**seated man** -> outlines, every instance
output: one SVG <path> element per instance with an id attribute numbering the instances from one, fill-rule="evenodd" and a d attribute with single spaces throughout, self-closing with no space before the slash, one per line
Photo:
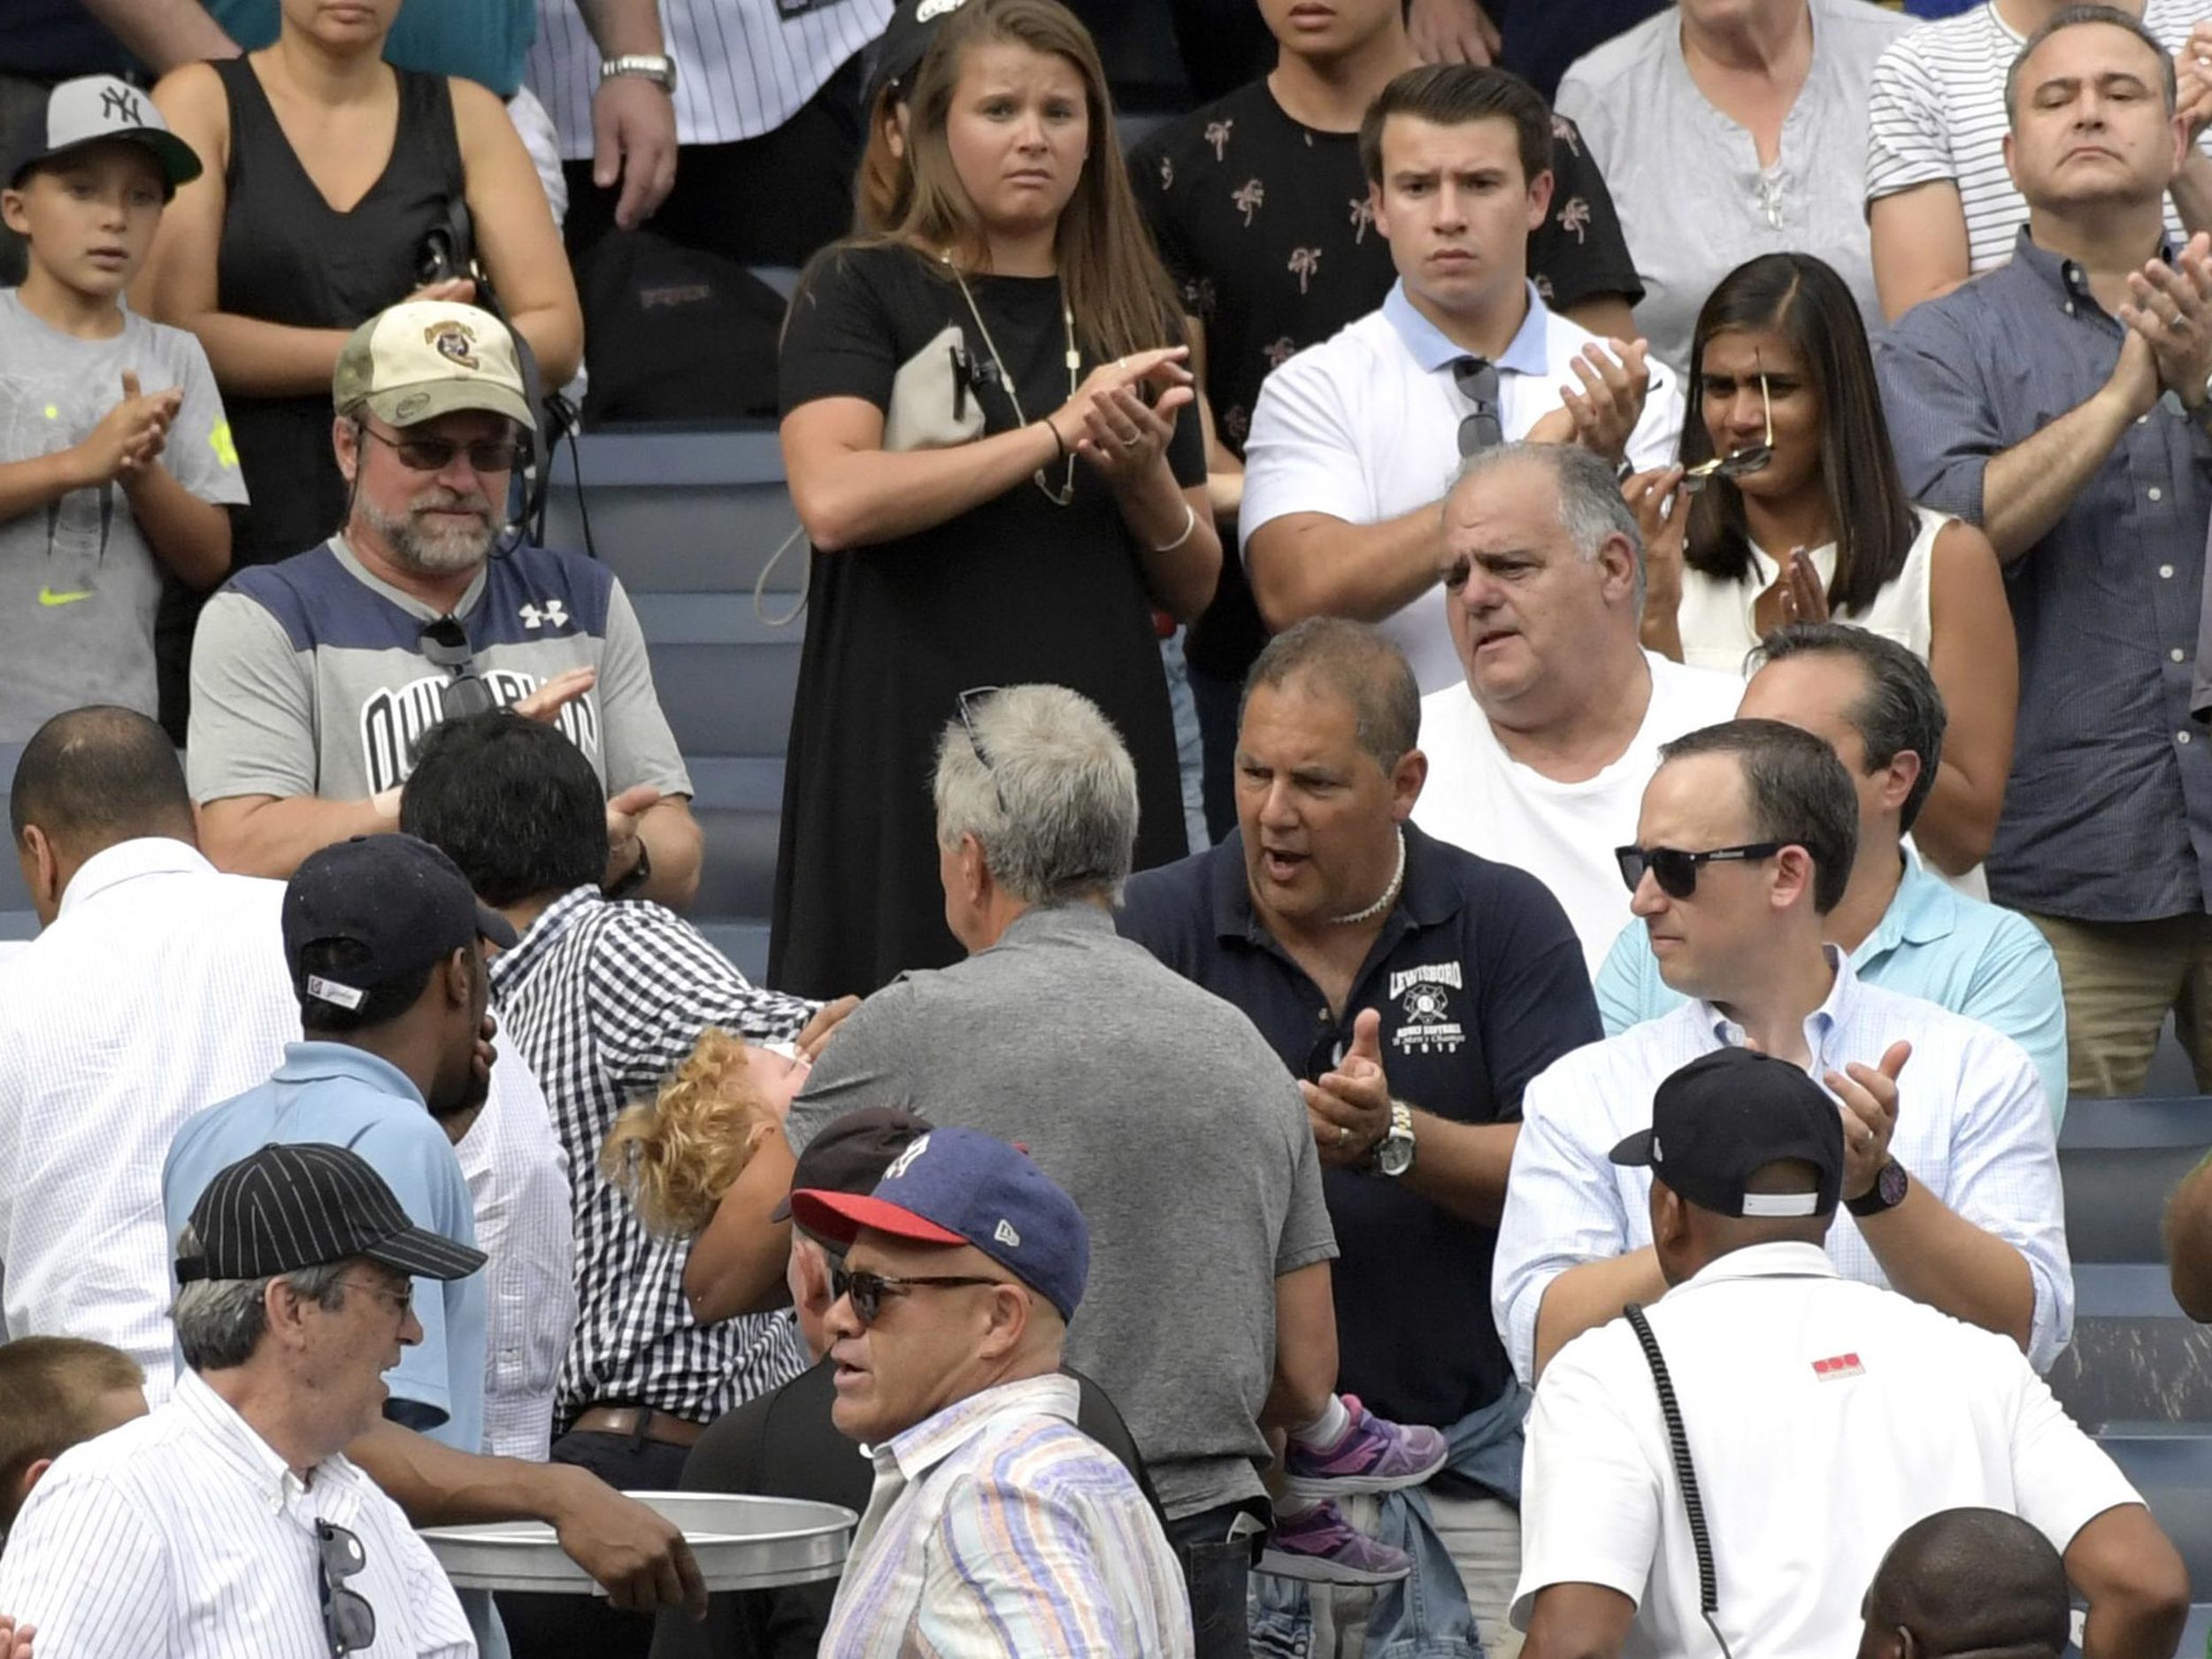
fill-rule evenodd
<path id="1" fill-rule="evenodd" d="M 1345 1525 L 1333 1497 L 1418 1484 L 1448 1455 L 1434 1429 L 1399 1427 L 1336 1395 L 1338 1343 L 1329 1263 L 1337 1253 L 1322 1189 L 1315 1133 L 1296 1087 L 1247 1018 L 1115 934 L 1110 907 L 1130 870 L 1139 809 L 1135 772 L 1118 734 L 1094 704 L 1062 687 L 1001 688 L 947 724 L 933 786 L 948 920 L 971 956 L 946 970 L 910 974 L 868 998 L 823 1049 L 787 1124 L 795 1148 L 856 1105 L 893 1105 L 1022 1144 L 1086 1211 L 1095 1259 L 1084 1320 L 1070 1333 L 1070 1359 L 1102 1384 L 1127 1417 L 1159 1490 L 1190 1583 L 1204 1658 L 1245 1651 L 1246 1573 L 1269 1507 L 1257 1469 L 1268 1458 L 1267 1428 L 1282 1427 L 1297 1444 L 1298 1502 L 1285 1503 L 1275 1543 L 1302 1573 L 1369 1584 L 1406 1573 L 1406 1557 Z M 1368 1112 L 1359 1145 L 1377 1133 Z"/>
<path id="2" fill-rule="evenodd" d="M 1565 909 L 1593 975 L 1620 931 L 1623 913 L 1613 849 L 1633 836 L 1638 807 L 1664 742 L 1732 716 L 1743 690 L 1736 677 L 1684 666 L 1641 647 L 1642 540 L 1609 466 L 1574 448 L 1514 443 L 1471 457 L 1448 494 L 1441 522 L 1447 618 L 1462 678 L 1423 698 L 1419 739 L 1430 772 L 1413 820 L 1431 836 L 1534 873 Z"/>
<path id="3" fill-rule="evenodd" d="M 1369 1598 L 1350 1588 L 1312 1599 L 1323 1626 L 1312 1652 L 1333 1652 L 1327 1632 L 1367 1632 L 1369 1647 L 1389 1652 L 1417 1635 L 1499 1644 L 1518 1561 L 1519 1422 L 1525 1402 L 1488 1313 L 1491 1261 L 1525 1084 L 1555 1061 L 1599 1035 L 1582 955 L 1560 905 L 1533 876 L 1432 839 L 1405 820 L 1420 798 L 1426 761 L 1414 744 L 1419 701 L 1405 657 L 1378 629 L 1336 618 L 1313 618 L 1272 640 L 1250 674 L 1238 740 L 1240 829 L 1211 850 L 1132 879 L 1118 926 L 1168 965 L 1246 1013 L 1302 1089 L 1340 1249 L 1333 1277 L 1340 1385 L 1390 1419 L 1433 1427 L 1451 1442 L 1452 1460 L 1423 1487 L 1425 1502 L 1383 1499 L 1379 1531 L 1412 1548 L 1417 1594 Z M 1426 1622 L 1397 1629 L 1417 1598 Z M 1373 1501 L 1353 1499 L 1357 1521 Z"/>
<path id="4" fill-rule="evenodd" d="M 1642 342 L 1601 342 L 1548 310 L 1526 277 L 1527 239 L 1550 206 L 1552 124 L 1541 97 L 1503 71 L 1448 64 L 1410 70 L 1390 81 L 1366 112 L 1359 138 L 1377 232 L 1387 239 L 1400 278 L 1380 308 L 1287 361 L 1264 382 L 1251 419 L 1240 524 L 1246 565 L 1261 616 L 1275 630 L 1314 614 L 1379 622 L 1408 655 L 1424 693 L 1456 683 L 1461 672 L 1432 595 L 1448 565 L 1439 496 L 1457 458 L 1477 449 L 1527 437 L 1586 445 L 1616 465 L 1626 455 L 1639 469 L 1666 465 L 1678 434 L 1683 406 L 1671 373 L 1645 360 Z"/>
<path id="5" fill-rule="evenodd" d="M 863 1514 L 869 1506 L 872 1471 L 832 1420 L 837 1390 L 826 1320 L 835 1300 L 831 1277 L 843 1264 L 843 1246 L 794 1225 L 787 1281 L 813 1367 L 775 1391 L 743 1404 L 712 1425 L 687 1457 L 682 1490 L 763 1494 L 832 1502 Z M 817 1653 L 838 1586 L 831 1581 L 714 1597 L 703 1626 L 666 1609 L 657 1618 L 651 1659 L 765 1659 Z M 872 1193 L 900 1154 L 932 1125 L 896 1107 L 862 1108 L 834 1121 L 810 1142 L 793 1171 L 792 1188 L 864 1196 Z M 1138 1450 L 1117 1409 L 1097 1386 L 1071 1371 L 1080 1390 L 1076 1426 L 1122 1461 L 1156 1513 L 1158 1505 Z M 788 1200 L 776 1212 L 788 1217 Z"/>
<path id="6" fill-rule="evenodd" d="M 161 1659 L 185 1652 L 343 1653 L 470 1659 L 478 1652 L 451 1586 L 397 1505 L 343 1453 L 375 1425 L 385 1392 L 380 1377 L 422 1333 L 411 1309 L 414 1278 L 448 1283 L 480 1271 L 482 1254 L 410 1224 L 396 1198 L 364 1160 L 340 1147 L 270 1146 L 219 1172 L 201 1197 L 179 1242 L 175 1321 L 187 1366 L 170 1401 L 155 1413 L 65 1453 L 29 1497 L 0 1562 L 0 1607 L 37 1632 L 36 1651 L 49 1659 Z"/>
<path id="7" fill-rule="evenodd" d="M 1960 1507 L 1928 1515 L 1905 1529 L 1885 1554 L 1864 1595 L 1859 1659 L 1932 1659 L 1932 1655 L 2002 1653 L 2011 1659 L 2060 1659 L 2071 1645 L 2071 1607 L 2066 1563 L 2050 1540 L 2020 1516 L 1993 1508 Z"/>
<path id="8" fill-rule="evenodd" d="M 28 1495 L 61 1453 L 147 1413 L 141 1369 L 128 1355 L 104 1344 L 73 1338 L 27 1336 L 0 1345 L 0 1548 Z"/>
<path id="9" fill-rule="evenodd" d="M 1817 1085 L 1788 1061 L 1732 1048 L 1696 1058 L 1658 1084 L 1647 1124 L 1609 1149 L 1612 1164 L 1648 1173 L 1648 1226 L 1666 1288 L 1663 1301 L 1572 1340 L 1547 1370 L 1529 1420 L 1524 1568 L 1514 1614 L 1528 1632 L 1524 1659 L 1614 1659 L 1624 1652 L 1705 1655 L 1720 1641 L 1740 1659 L 1845 1653 L 1879 1552 L 1914 1518 L 1957 1503 L 2003 1505 L 2051 1541 L 2089 1603 L 2085 1656 L 2170 1654 L 2187 1611 L 2188 1582 L 2179 1558 L 2110 1458 L 2069 1419 L 2013 1344 L 1897 1294 L 1844 1279 L 1823 1246 L 1847 1183 L 1846 1121 Z M 1957 1655 L 1983 1646 L 1971 1640 L 1923 1652 Z"/>
<path id="10" fill-rule="evenodd" d="M 1856 850 L 1845 895 L 1826 915 L 1824 937 L 1847 953 L 1861 980 L 1937 1003 L 2012 1037 L 2035 1059 L 2056 1122 L 2062 1121 L 2067 1084 L 2064 1009 L 2057 967 L 2050 947 L 2025 918 L 1967 896 L 1930 872 L 1903 840 L 1933 785 L 1947 720 L 1939 690 L 1923 660 L 1891 639 L 1847 623 L 1793 623 L 1770 634 L 1761 648 L 1763 664 L 1746 687 L 1739 715 L 1783 721 L 1829 741 L 1854 781 L 1860 810 Z M 1596 979 L 1599 1007 L 1610 1036 L 1671 1010 L 1687 999 L 1663 980 L 1647 926 L 1632 918 L 1622 931 Z"/>
<path id="11" fill-rule="evenodd" d="M 1153 1510 L 1121 1463 L 1076 1427 L 1079 1385 L 1059 1372 L 1067 1327 L 1082 1299 L 1090 1260 L 1083 1213 L 1024 1153 L 975 1131 L 940 1127 L 915 1140 L 895 1158 L 872 1195 L 795 1188 L 789 1201 L 795 1223 L 844 1247 L 824 1329 L 836 1370 L 835 1425 L 872 1451 L 876 1480 L 820 1646 L 825 1659 L 926 1652 L 1019 1659 L 1050 1652 L 1184 1657 L 1194 1651 L 1182 1571 Z"/>
<path id="12" fill-rule="evenodd" d="M 312 850 L 351 835 L 396 829 L 399 794 L 424 733 L 449 716 L 505 704 L 557 726 L 588 760 L 604 797 L 607 841 L 599 878 L 623 892 L 685 905 L 696 887 L 702 839 L 688 808 L 690 783 L 655 693 L 641 627 L 618 580 L 595 560 L 522 545 L 495 559 L 520 447 L 534 423 L 507 329 L 482 310 L 445 302 L 411 302 L 380 313 L 349 337 L 334 377 L 334 443 L 353 500 L 344 527 L 324 546 L 240 573 L 205 608 L 194 641 L 188 772 L 209 855 L 222 869 L 284 878 Z"/>
<path id="13" fill-rule="evenodd" d="M 1836 1269 L 2012 1338 L 2044 1370 L 2070 1338 L 2073 1299 L 2052 1119 L 2034 1064 L 2012 1040 L 1934 1004 L 1861 982 L 1840 949 L 1823 941 L 1824 917 L 1842 897 L 1853 863 L 1858 810 L 1850 780 L 1829 744 L 1778 721 L 1738 720 L 1670 743 L 1646 793 L 1636 843 L 1620 849 L 1621 866 L 1669 984 L 1694 999 L 1672 1013 L 1566 1056 L 1529 1086 L 1500 1233 L 1493 1297 L 1495 1316 L 1518 1373 L 1532 1383 L 1566 1341 L 1664 1291 L 1647 1216 L 1646 1176 L 1607 1161 L 1613 1141 L 1649 1125 L 1653 1094 L 1664 1078 L 1694 1057 L 1724 1047 L 1754 1046 L 1813 1074 L 1835 1095 L 1849 1139 L 1845 1218 L 1828 1238 Z"/>

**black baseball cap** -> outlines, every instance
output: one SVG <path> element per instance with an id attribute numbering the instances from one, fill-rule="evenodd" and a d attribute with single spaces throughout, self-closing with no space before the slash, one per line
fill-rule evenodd
<path id="1" fill-rule="evenodd" d="M 502 916 L 480 904 L 465 875 L 445 853 L 419 838 L 396 833 L 355 837 L 320 849 L 303 861 L 287 886 L 281 910 L 285 953 L 296 993 L 350 1011 L 358 1010 L 373 990 L 426 969 L 432 963 L 481 937 L 506 949 L 516 944 L 516 932 Z M 359 960 L 342 980 L 304 971 L 302 956 L 308 946 L 342 941 L 356 945 Z"/>
<path id="2" fill-rule="evenodd" d="M 960 9 L 968 0 L 899 0 L 878 42 L 871 65 L 861 107 L 872 116 L 885 85 L 895 81 L 910 87 L 913 77 L 944 19 Z"/>
<path id="3" fill-rule="evenodd" d="M 1623 1139 L 1609 1154 L 1615 1165 L 1647 1168 L 1687 1202 L 1703 1210 L 1735 1217 L 1809 1217 L 1833 1214 L 1839 1201 L 1846 1156 L 1839 1105 L 1803 1071 L 1789 1063 L 1749 1048 L 1725 1048 L 1692 1061 L 1663 1079 L 1654 1095 L 1651 1127 Z M 1817 1188 L 1812 1193 L 1750 1194 L 1744 1184 L 1757 1169 L 1781 1161 L 1802 1162 L 1818 1171 Z"/>
<path id="4" fill-rule="evenodd" d="M 135 142 L 151 153 L 163 169 L 166 195 L 199 176 L 204 167 L 196 151 L 170 130 L 165 119 L 144 91 L 111 75 L 93 75 L 62 81 L 16 127 L 3 176 L 7 186 L 14 188 L 31 168 L 86 145 L 111 139 Z"/>
<path id="5" fill-rule="evenodd" d="M 793 1189 L 818 1189 L 853 1194 L 872 1194 L 904 1148 L 933 1128 L 928 1121 L 899 1107 L 864 1107 L 840 1117 L 819 1132 L 796 1160 L 791 1183 Z M 772 1210 L 771 1220 L 782 1221 L 791 1217 L 791 1204 L 788 1194 Z"/>
<path id="6" fill-rule="evenodd" d="M 445 1281 L 464 1279 L 486 1264 L 485 1253 L 412 1224 L 389 1187 L 364 1157 L 346 1148 L 318 1142 L 269 1145 L 219 1171 L 189 1212 L 202 1254 L 177 1258 L 177 1281 L 260 1279 L 364 1256 L 403 1273 Z"/>

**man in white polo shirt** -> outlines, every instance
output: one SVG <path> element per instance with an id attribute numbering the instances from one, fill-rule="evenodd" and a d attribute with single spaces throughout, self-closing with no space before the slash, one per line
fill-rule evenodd
<path id="1" fill-rule="evenodd" d="M 1579 1336 L 1547 1371 L 1528 1423 L 1524 1486 L 1524 1567 L 1511 1617 L 1528 1633 L 1524 1659 L 1647 1654 L 1846 1659 L 1858 1650 L 1862 1599 L 1892 1539 L 1924 1514 L 1966 1504 L 2016 1513 L 2052 1543 L 2088 1606 L 2085 1655 L 2171 1653 L 2188 1610 L 2188 1581 L 2181 1560 L 2111 1459 L 2070 1421 L 2012 1342 L 1880 1288 L 1842 1279 L 1822 1246 L 1841 1197 L 1847 1161 L 1841 1117 L 1816 1084 L 1788 1062 L 1734 1048 L 1701 1056 L 1668 1077 L 1654 1096 L 1651 1125 L 1611 1148 L 1614 1164 L 1650 1171 L 1650 1230 L 1669 1290 L 1657 1304 Z"/>
<path id="2" fill-rule="evenodd" d="M 1517 78 L 1496 69 L 1440 64 L 1395 77 L 1366 112 L 1359 136 L 1376 228 L 1388 240 L 1399 278 L 1382 307 L 1288 361 L 1263 385 L 1251 421 L 1240 524 L 1247 570 L 1263 619 L 1276 631 L 1311 615 L 1339 615 L 1380 624 L 1407 654 L 1424 693 L 1456 683 L 1461 672 L 1433 591 L 1443 572 L 1440 501 L 1459 457 L 1510 438 L 1584 443 L 1617 465 L 1626 456 L 1639 470 L 1663 465 L 1674 449 L 1683 408 L 1673 374 L 1645 358 L 1644 342 L 1603 342 L 1548 310 L 1525 273 L 1528 234 L 1544 223 L 1551 193 L 1549 114 L 1540 96 Z M 1304 280 L 1295 258 L 1287 280 Z"/>

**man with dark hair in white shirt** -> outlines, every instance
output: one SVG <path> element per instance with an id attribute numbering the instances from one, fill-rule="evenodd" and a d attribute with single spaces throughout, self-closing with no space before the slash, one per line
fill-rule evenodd
<path id="1" fill-rule="evenodd" d="M 178 1248 L 175 1323 L 188 1369 L 161 1410 L 65 1453 L 26 1502 L 0 1565 L 0 1605 L 35 1632 L 44 1659 L 239 1659 L 271 1654 L 347 1653 L 365 1659 L 473 1659 L 478 1650 L 452 1587 L 400 1509 L 342 1452 L 379 1419 L 386 1390 L 380 1377 L 422 1333 L 411 1309 L 414 1278 L 453 1281 L 482 1268 L 482 1253 L 411 1225 L 396 1197 L 362 1158 L 339 1147 L 269 1146 L 219 1172 L 195 1209 Z"/>

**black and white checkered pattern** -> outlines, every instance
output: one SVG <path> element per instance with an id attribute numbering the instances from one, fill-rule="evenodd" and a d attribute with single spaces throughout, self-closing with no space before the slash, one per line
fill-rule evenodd
<path id="1" fill-rule="evenodd" d="M 600 1149 L 621 1110 L 652 1094 L 710 1025 L 759 1042 L 792 1038 L 818 1005 L 756 987 L 685 921 L 656 903 L 608 902 L 593 887 L 580 887 L 557 901 L 490 969 L 504 1033 L 538 1076 L 571 1164 L 574 1212 L 577 1321 L 557 1392 L 558 1427 L 596 1402 L 637 1403 L 695 1421 L 706 1421 L 797 1374 L 806 1363 L 789 1314 L 748 1316 L 703 1327 L 693 1321 L 681 1286 L 689 1243 L 655 1238 L 600 1171 Z"/>

